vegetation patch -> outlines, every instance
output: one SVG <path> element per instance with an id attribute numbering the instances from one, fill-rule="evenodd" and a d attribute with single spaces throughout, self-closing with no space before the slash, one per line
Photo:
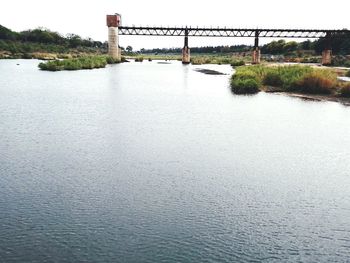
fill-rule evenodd
<path id="1" fill-rule="evenodd" d="M 235 67 L 245 65 L 245 61 L 241 60 L 238 60 L 238 59 L 231 56 L 207 55 L 205 56 L 192 56 L 191 59 L 191 64 L 193 65 L 212 64 L 219 64 L 219 65 L 223 64 L 227 64 L 233 66 L 231 67 Z"/>
<path id="2" fill-rule="evenodd" d="M 144 58 L 142 57 L 137 57 L 136 59 L 135 57 L 135 62 L 143 62 Z"/>
<path id="3" fill-rule="evenodd" d="M 230 64 L 231 64 L 231 66 L 235 68 L 236 67 L 245 65 L 245 61 L 241 60 L 232 60 Z"/>
<path id="4" fill-rule="evenodd" d="M 350 77 L 350 70 L 348 70 L 345 75 L 346 77 Z"/>
<path id="5" fill-rule="evenodd" d="M 119 63 L 120 61 L 111 57 L 107 56 L 86 56 L 84 57 L 67 59 L 59 60 L 54 60 L 46 62 L 43 62 L 38 65 L 41 70 L 51 71 L 72 70 L 90 69 L 99 68 L 103 68 L 108 64 L 112 64 Z"/>
<path id="6" fill-rule="evenodd" d="M 336 73 L 328 69 L 318 69 L 306 66 L 276 66 L 278 67 L 270 66 L 257 65 L 253 66 L 238 67 L 235 74 L 231 78 L 231 87 L 233 92 L 237 94 L 252 93 L 258 92 L 260 90 L 265 86 L 270 86 L 275 87 L 284 92 L 294 91 L 303 93 L 318 94 L 330 94 L 335 92 L 335 89 L 338 84 Z"/>
<path id="7" fill-rule="evenodd" d="M 236 94 L 254 94 L 260 91 L 261 85 L 261 81 L 258 75 L 257 75 L 253 72 L 248 71 L 250 70 L 242 70 L 245 68 L 239 68 L 236 73 L 232 76 L 231 81 L 231 87 L 232 91 Z"/>
<path id="8" fill-rule="evenodd" d="M 328 70 L 313 70 L 312 72 L 308 73 L 299 80 L 296 84 L 297 88 L 300 92 L 312 94 L 329 94 L 333 93 L 335 88 L 337 84 L 337 78 L 336 74 Z"/>
<path id="9" fill-rule="evenodd" d="M 340 96 L 350 98 L 350 83 L 346 83 L 341 87 L 340 92 Z"/>

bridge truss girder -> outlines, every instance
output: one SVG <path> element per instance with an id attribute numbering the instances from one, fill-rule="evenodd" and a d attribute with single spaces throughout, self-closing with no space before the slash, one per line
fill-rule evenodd
<path id="1" fill-rule="evenodd" d="M 189 27 L 153 27 L 121 26 L 119 29 L 119 35 L 130 35 L 153 36 L 183 36 L 206 37 L 256 37 L 258 32 L 258 37 L 275 38 L 323 38 L 331 36 L 341 38 L 350 38 L 350 30 L 328 30 L 296 29 L 246 29 L 224 28 L 211 28 Z"/>

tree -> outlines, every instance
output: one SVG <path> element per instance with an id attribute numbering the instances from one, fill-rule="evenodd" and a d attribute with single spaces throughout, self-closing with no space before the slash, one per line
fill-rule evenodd
<path id="1" fill-rule="evenodd" d="M 133 50 L 132 45 L 131 47 L 130 45 L 126 47 L 126 51 L 129 53 L 131 53 Z"/>

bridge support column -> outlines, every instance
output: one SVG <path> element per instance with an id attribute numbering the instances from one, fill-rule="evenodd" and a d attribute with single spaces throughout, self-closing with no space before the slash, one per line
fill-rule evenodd
<path id="1" fill-rule="evenodd" d="M 255 48 L 253 51 L 252 56 L 252 64 L 260 64 L 261 54 L 261 52 L 259 48 Z"/>
<path id="2" fill-rule="evenodd" d="M 322 53 L 322 65 L 328 66 L 326 65 L 331 65 L 332 61 L 332 44 L 331 42 L 332 36 L 330 32 L 327 32 L 326 35 L 325 41 L 325 45 L 324 49 Z"/>
<path id="3" fill-rule="evenodd" d="M 259 31 L 256 31 L 255 34 L 255 38 L 254 49 L 252 53 L 252 64 L 260 64 L 261 54 L 259 47 Z"/>
<path id="4" fill-rule="evenodd" d="M 328 49 L 326 51 L 325 49 L 322 53 L 322 65 L 328 66 L 326 65 L 331 65 L 332 61 L 332 50 Z"/>
<path id="5" fill-rule="evenodd" d="M 119 43 L 118 28 L 120 24 L 121 19 L 119 14 L 114 14 L 116 15 L 107 15 L 108 36 L 108 55 L 114 58 L 114 59 L 121 60 L 121 51 L 119 47 Z"/>
<path id="6" fill-rule="evenodd" d="M 184 46 L 182 50 L 182 63 L 185 64 L 189 64 L 190 62 L 190 49 L 188 45 L 188 31 L 186 28 L 185 33 L 185 35 Z"/>

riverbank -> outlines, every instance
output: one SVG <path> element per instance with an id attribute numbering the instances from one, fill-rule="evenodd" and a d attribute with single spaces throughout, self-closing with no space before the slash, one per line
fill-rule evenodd
<path id="1" fill-rule="evenodd" d="M 343 97 L 332 95 L 322 95 L 310 94 L 306 94 L 294 92 L 288 92 L 274 91 L 272 87 L 272 89 L 268 87 L 263 92 L 276 94 L 278 95 L 287 96 L 304 100 L 313 101 L 324 101 L 335 102 L 340 103 L 346 106 L 350 106 L 350 97 Z"/>

